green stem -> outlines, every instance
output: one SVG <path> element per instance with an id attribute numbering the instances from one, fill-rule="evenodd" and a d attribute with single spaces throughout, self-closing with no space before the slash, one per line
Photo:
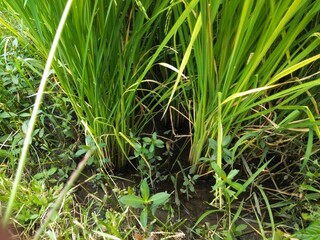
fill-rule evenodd
<path id="1" fill-rule="evenodd" d="M 218 92 L 218 117 L 217 121 L 218 125 L 217 144 L 217 164 L 222 170 L 222 147 L 223 129 L 222 125 L 221 108 L 221 99 L 222 93 L 220 92 Z M 222 196 L 222 187 L 219 187 L 216 193 L 219 200 L 219 207 L 221 210 L 223 201 Z M 217 182 L 221 181 L 221 179 L 219 176 L 217 179 Z"/>

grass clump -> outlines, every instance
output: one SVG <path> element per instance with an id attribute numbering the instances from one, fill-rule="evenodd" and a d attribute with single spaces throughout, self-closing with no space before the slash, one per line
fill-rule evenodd
<path id="1" fill-rule="evenodd" d="M 140 5 L 133 1 L 119 2 L 111 1 L 107 4 L 103 1 L 90 2 L 82 1 L 72 7 L 61 37 L 53 67 L 63 89 L 67 93 L 78 118 L 86 127 L 86 134 L 91 136 L 96 143 L 104 143 L 108 146 L 98 151 L 103 163 L 109 163 L 121 167 L 125 165 L 128 152 L 128 145 L 119 133 L 124 133 L 127 137 L 131 129 L 139 134 L 142 127 L 149 118 L 149 108 L 153 107 L 155 101 L 151 100 L 152 105 L 144 101 L 151 93 L 144 96 L 137 94 L 143 78 L 141 76 L 145 69 L 152 67 L 147 65 L 150 61 L 150 57 L 159 38 L 157 30 L 165 14 L 165 9 L 170 1 L 163 1 L 155 3 L 149 2 Z M 41 57 L 46 57 L 64 7 L 64 2 L 54 3 L 29 1 L 24 6 L 23 1 L 5 1 L 6 6 L 19 14 L 18 18 L 26 19 L 24 23 L 30 30 L 29 36 Z M 147 12 L 152 13 L 152 18 L 146 17 Z"/>
<path id="2" fill-rule="evenodd" d="M 185 99 L 186 109 L 191 109 L 190 119 L 194 131 L 190 158 L 194 163 L 198 161 L 210 138 L 219 140 L 219 145 L 223 137 L 230 136 L 235 139 L 244 134 L 246 127 L 257 124 L 263 119 L 269 120 L 268 115 L 276 117 L 270 119 L 270 124 L 266 126 L 282 132 L 288 131 L 288 124 L 299 119 L 303 119 L 308 114 L 309 121 L 313 121 L 316 117 L 305 109 L 292 119 L 293 109 L 305 108 L 318 109 L 315 104 L 316 96 L 308 94 L 318 88 L 317 72 L 318 68 L 316 62 L 320 57 L 317 53 L 319 42 L 317 35 L 319 28 L 313 24 L 319 13 L 319 5 L 313 1 L 284 1 L 280 2 L 272 1 L 245 1 L 229 2 L 217 1 L 208 5 L 204 0 L 199 3 L 182 27 L 178 31 L 177 39 L 175 44 L 181 47 L 184 55 L 177 57 L 174 67 L 180 67 L 174 87 L 169 89 L 170 93 L 169 103 L 176 96 L 180 96 L 176 90 L 181 88 L 190 96 Z M 172 9 L 179 14 L 184 7 L 181 3 Z M 315 133 L 319 135 L 319 130 L 315 123 L 313 129 Z M 190 81 L 182 81 L 182 72 Z M 224 131 L 219 134 L 222 125 Z M 206 153 L 210 155 L 210 147 Z M 188 87 L 191 83 L 192 88 Z"/>

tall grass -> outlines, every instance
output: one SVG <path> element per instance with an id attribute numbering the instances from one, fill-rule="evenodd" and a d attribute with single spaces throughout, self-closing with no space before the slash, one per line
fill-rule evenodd
<path id="1" fill-rule="evenodd" d="M 267 119 L 271 124 L 267 125 L 274 131 L 288 131 L 291 122 L 304 119 L 306 123 L 299 126 L 300 130 L 306 128 L 316 133 L 320 138 L 318 123 L 315 118 L 319 96 L 310 94 L 309 90 L 316 92 L 319 88 L 319 64 L 313 65 L 319 60 L 320 56 L 317 51 L 320 42 L 318 30 L 320 26 L 314 23 L 319 16 L 320 4 L 316 1 L 287 0 L 283 1 L 205 1 L 200 0 L 188 17 L 188 21 L 179 28 L 175 44 L 182 48 L 183 56 L 176 59 L 175 67 L 179 68 L 179 74 L 175 81 L 175 86 L 169 90 L 171 95 L 170 100 L 174 99 L 178 88 L 187 91 L 192 100 L 184 103 L 193 113 L 190 117 L 193 127 L 192 145 L 190 157 L 192 163 L 196 164 L 207 148 L 208 138 L 218 139 L 219 133 L 219 101 L 218 96 L 221 92 L 221 118 L 223 129 L 222 138 L 231 135 L 234 140 L 245 132 L 247 126 L 258 122 L 262 119 Z M 301 107 L 304 109 L 293 119 L 283 122 L 294 110 Z M 185 6 L 181 4 L 173 8 L 174 15 L 178 16 Z M 182 72 L 189 78 L 192 88 L 188 91 L 188 82 L 181 80 Z M 273 119 L 268 119 L 266 115 L 272 115 Z M 209 149 L 205 155 L 212 155 Z"/>
<path id="2" fill-rule="evenodd" d="M 320 132 L 310 107 L 316 109 L 317 96 L 312 96 L 309 90 L 319 86 L 316 73 L 319 69 L 311 65 L 320 58 L 316 51 L 319 45 L 319 26 L 314 21 L 319 15 L 320 4 L 315 1 L 290 0 L 280 1 L 194 1 L 126 1 L 122 2 L 114 1 L 80 1 L 72 7 L 60 45 L 54 68 L 63 89 L 67 93 L 80 120 L 87 126 L 86 131 L 96 143 L 106 143 L 107 147 L 99 150 L 102 158 L 120 167 L 125 165 L 129 146 L 122 137 L 132 131 L 138 135 L 147 121 L 153 117 L 156 105 L 166 102 L 168 108 L 173 103 L 184 101 L 185 114 L 192 125 L 192 144 L 190 158 L 193 163 L 197 163 L 206 148 L 209 138 L 218 139 L 218 93 L 221 93 L 221 114 L 223 130 L 222 138 L 231 135 L 235 139 L 247 125 L 269 114 L 275 115 L 279 109 L 281 113 L 272 123 L 276 130 L 289 128 L 287 121 L 283 122 L 297 106 L 303 106 L 305 110 L 301 110 L 294 120 L 309 118 L 309 126 L 319 136 Z M 54 2 L 13 0 L 4 2 L 9 9 L 18 13 L 23 22 L 30 30 L 29 37 L 41 56 L 46 56 L 64 5 L 64 1 Z M 158 79 L 147 79 L 155 63 L 162 62 L 161 68 L 167 67 L 171 73 L 158 76 Z M 145 86 L 152 82 L 156 87 L 141 90 L 144 82 Z M 171 54 L 166 54 L 164 50 L 166 46 L 173 50 Z"/>
<path id="3" fill-rule="evenodd" d="M 53 65 L 54 70 L 63 89 L 68 95 L 80 121 L 86 126 L 87 135 L 90 135 L 96 144 L 105 143 L 107 147 L 100 148 L 100 157 L 106 162 L 111 162 L 118 167 L 125 166 L 129 146 L 119 134 L 128 135 L 130 131 L 139 134 L 145 124 L 151 117 L 149 109 L 157 105 L 147 97 L 155 92 L 149 91 L 145 94 L 138 94 L 140 83 L 145 80 L 144 76 L 147 74 L 146 67 L 151 68 L 156 58 L 150 60 L 155 50 L 155 46 L 160 43 L 161 35 L 161 26 L 166 18 L 165 11 L 170 1 L 144 1 L 142 5 L 141 1 L 100 1 L 79 1 L 73 5 L 66 23 L 65 29 L 61 37 L 61 43 L 58 48 L 56 60 Z M 31 30 L 29 37 L 39 53 L 42 57 L 46 56 L 61 14 L 65 1 L 30 1 L 15 0 L 13 1 L 4 1 L 8 8 L 19 14 L 16 18 L 23 19 L 23 24 Z"/>

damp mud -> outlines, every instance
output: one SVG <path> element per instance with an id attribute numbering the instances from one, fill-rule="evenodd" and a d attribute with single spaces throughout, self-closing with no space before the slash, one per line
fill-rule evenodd
<path id="1" fill-rule="evenodd" d="M 218 231 L 224 229 L 231 222 L 241 204 L 242 210 L 240 216 L 232 223 L 233 229 L 241 225 L 244 229 L 233 239 L 264 239 L 260 236 L 254 208 L 256 208 L 253 195 L 246 194 L 242 194 L 240 198 L 232 203 L 229 209 L 224 202 L 223 206 L 223 210 L 214 206 L 213 200 L 215 196 L 212 187 L 215 183 L 213 177 L 207 177 L 196 181 L 194 192 L 187 193 L 181 191 L 183 187 L 182 179 L 178 177 L 178 183 L 174 184 L 170 178 L 163 181 L 155 181 L 150 190 L 152 194 L 165 191 L 171 194 L 170 200 L 166 205 L 167 207 L 158 208 L 156 212 L 156 216 L 161 223 L 176 225 L 180 231 L 184 233 L 185 238 L 180 239 L 208 239 L 208 234 L 214 236 L 216 231 L 219 237 Z M 78 182 L 75 192 L 77 201 L 81 204 L 90 204 L 90 199 L 94 198 L 99 199 L 103 199 L 109 196 L 109 200 L 103 203 L 103 211 L 101 211 L 101 206 L 97 207 L 102 215 L 109 209 L 116 209 L 121 212 L 118 200 L 119 192 L 131 189 L 137 194 L 139 194 L 139 184 L 141 180 L 140 176 L 130 171 L 126 173 L 119 173 L 116 175 L 107 176 L 107 178 L 112 178 L 112 181 L 105 181 L 101 179 L 97 185 L 97 174 L 91 169 L 84 172 Z M 267 210 L 261 202 L 259 212 L 261 221 L 267 220 Z M 138 217 L 140 211 L 135 209 Z M 93 207 L 92 211 L 95 211 Z"/>
<path id="2" fill-rule="evenodd" d="M 297 174 L 292 174 L 298 170 L 293 167 L 297 166 L 296 162 L 289 162 L 282 159 L 278 159 L 276 154 L 268 156 L 264 159 L 272 159 L 272 163 L 262 170 L 240 195 L 229 204 L 223 198 L 223 203 L 217 205 L 216 192 L 212 190 L 216 183 L 215 176 L 212 170 L 199 173 L 191 169 L 189 160 L 190 144 L 188 135 L 190 131 L 186 124 L 179 128 L 175 129 L 171 126 L 158 124 L 147 126 L 146 136 L 150 136 L 152 132 L 159 132 L 159 138 L 165 142 L 166 148 L 156 150 L 156 154 L 162 157 L 161 161 L 148 178 L 149 185 L 151 194 L 166 192 L 170 194 L 170 200 L 165 207 L 158 208 L 155 216 L 162 224 L 173 226 L 186 237 L 178 239 L 253 239 L 264 239 L 272 234 L 270 219 L 268 211 L 268 204 L 273 204 L 295 196 L 293 192 L 295 188 L 293 185 L 296 180 Z M 88 167 L 83 173 L 74 189 L 77 201 L 81 204 L 88 204 L 90 199 L 106 199 L 106 195 L 110 199 L 97 207 L 102 214 L 110 209 L 122 210 L 118 201 L 119 196 L 126 194 L 130 191 L 139 196 L 139 184 L 144 177 L 137 169 L 138 162 L 131 161 L 125 169 L 110 172 Z M 227 173 L 234 169 L 240 169 L 234 181 L 242 184 L 254 174 L 263 163 L 260 156 L 243 155 L 240 160 L 234 166 L 224 169 Z M 263 194 L 268 194 L 269 203 L 264 200 Z M 135 213 L 139 216 L 139 210 L 134 209 Z M 261 233 L 261 227 L 263 223 L 263 237 Z M 259 189 L 264 189 L 263 193 Z M 228 232 L 233 232 L 229 236 Z M 158 237 L 153 239 L 162 239 Z M 198 174 L 197 178 L 193 177 Z"/>

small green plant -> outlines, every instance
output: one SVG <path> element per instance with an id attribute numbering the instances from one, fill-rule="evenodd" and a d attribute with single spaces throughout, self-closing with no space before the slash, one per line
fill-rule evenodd
<path id="1" fill-rule="evenodd" d="M 227 179 L 230 180 L 228 183 L 233 183 L 231 180 L 238 172 L 238 170 L 232 170 L 226 179 L 226 173 L 222 169 L 222 160 L 230 164 L 232 163 L 232 152 L 227 148 L 231 140 L 231 136 L 222 137 L 222 130 L 218 134 L 221 135 L 221 140 L 217 142 L 216 140 L 209 138 L 209 149 L 213 152 L 209 158 L 203 157 L 199 160 L 209 164 L 212 170 L 214 170 L 215 174 L 214 176 L 216 180 L 216 185 L 213 187 L 215 191 L 215 197 L 213 201 L 216 207 L 222 207 L 223 203 L 222 192 L 229 188 L 224 188 L 225 180 Z M 224 173 L 224 175 L 220 174 Z M 228 192 L 231 193 L 233 192 Z"/>
<path id="2" fill-rule="evenodd" d="M 34 175 L 34 179 L 39 180 L 44 179 L 42 180 L 47 180 L 52 183 L 56 182 L 57 180 L 53 178 L 50 178 L 57 172 L 57 168 L 56 167 L 52 167 L 48 170 L 44 169 L 43 171 L 38 173 Z"/>
<path id="3" fill-rule="evenodd" d="M 200 175 L 196 174 L 195 173 L 195 168 L 193 167 L 190 168 L 187 174 L 185 170 L 182 166 L 180 162 L 181 161 L 177 161 L 181 169 L 181 170 L 183 177 L 183 183 L 181 187 L 180 188 L 180 192 L 181 192 L 186 195 L 188 200 L 192 197 L 191 194 L 195 192 L 195 185 L 197 180 L 199 179 Z M 171 178 L 176 188 L 176 179 L 171 177 Z"/>
<path id="4" fill-rule="evenodd" d="M 121 203 L 127 206 L 142 210 L 140 214 L 140 223 L 141 225 L 145 230 L 148 226 L 148 217 L 150 214 L 154 217 L 155 213 L 159 206 L 166 204 L 170 197 L 170 196 L 171 195 L 166 192 L 160 192 L 150 196 L 150 190 L 146 179 L 143 179 L 140 185 L 140 195 L 129 194 L 121 197 L 119 200 L 120 202 Z"/>
<path id="5" fill-rule="evenodd" d="M 155 172 L 156 174 L 157 167 L 162 159 L 161 156 L 157 155 L 156 153 L 156 149 L 159 148 L 164 148 L 164 143 L 162 140 L 158 139 L 157 133 L 154 132 L 151 137 L 135 138 L 134 138 L 132 132 L 130 135 L 132 140 L 133 138 L 134 142 L 134 156 L 131 157 L 131 159 L 139 159 L 138 162 L 138 168 L 139 172 L 143 178 L 148 176 L 151 177 L 150 172 L 152 176 Z"/>
<path id="6" fill-rule="evenodd" d="M 44 185 L 42 180 L 38 180 L 35 178 L 30 181 L 23 180 L 24 187 L 20 186 L 16 200 L 13 209 L 17 222 L 20 227 L 30 228 L 34 228 L 37 223 L 46 213 L 49 205 L 51 205 L 56 197 L 57 193 L 59 193 L 63 186 L 62 184 L 58 185 L 48 188 Z M 12 180 L 8 178 L 5 173 L 5 167 L 0 165 L 0 208 L 4 207 L 8 200 L 12 189 Z"/>
<path id="7" fill-rule="evenodd" d="M 188 174 L 183 176 L 183 187 L 179 190 L 183 193 L 187 194 L 187 198 L 189 199 L 190 194 L 189 194 L 190 192 L 193 193 L 195 192 L 195 190 L 194 186 L 196 182 L 199 177 L 199 175 L 192 175 Z"/>
<path id="8" fill-rule="evenodd" d="M 211 166 L 214 170 L 216 174 L 216 184 L 212 187 L 212 191 L 214 192 L 218 189 L 222 189 L 223 195 L 229 207 L 233 199 L 237 198 L 236 193 L 238 192 L 242 192 L 245 190 L 242 184 L 239 183 L 234 180 L 234 178 L 239 172 L 239 170 L 235 169 L 231 170 L 228 174 L 222 169 L 218 166 L 216 162 L 212 161 Z M 216 195 L 211 204 L 214 206 L 217 200 Z"/>
<path id="9" fill-rule="evenodd" d="M 212 187 L 213 199 L 210 205 L 216 207 L 225 212 L 223 220 L 224 229 L 230 229 L 227 231 L 223 231 L 224 239 L 233 239 L 233 237 L 240 234 L 244 230 L 242 225 L 237 226 L 236 222 L 240 215 L 243 207 L 243 200 L 240 204 L 236 213 L 232 213 L 232 203 L 237 199 L 240 194 L 246 190 L 246 189 L 265 168 L 269 162 L 264 164 L 254 173 L 245 181 L 241 181 L 235 178 L 240 171 L 236 169 L 232 169 L 227 173 L 224 168 L 218 164 L 218 156 L 217 149 L 220 148 L 221 152 L 220 157 L 232 166 L 234 159 L 232 159 L 233 154 L 228 148 L 231 138 L 225 136 L 220 143 L 220 147 L 215 140 L 211 139 L 209 141 L 209 145 L 212 149 L 213 155 L 209 158 L 202 157 L 201 160 L 202 161 L 209 164 L 214 173 L 214 178 L 216 179 L 216 183 Z M 235 145 L 239 144 L 240 139 Z M 206 213 L 202 214 L 206 216 Z"/>
<path id="10" fill-rule="evenodd" d="M 229 164 L 231 164 L 231 161 L 232 153 L 229 149 L 229 145 L 231 141 L 231 136 L 229 135 L 225 137 L 224 136 L 221 143 L 222 145 L 222 159 Z M 216 161 L 217 159 L 217 147 L 218 149 L 217 141 L 213 139 L 210 138 L 209 141 L 209 148 L 212 149 L 212 154 L 210 159 Z M 204 159 L 203 157 L 202 159 Z"/>

